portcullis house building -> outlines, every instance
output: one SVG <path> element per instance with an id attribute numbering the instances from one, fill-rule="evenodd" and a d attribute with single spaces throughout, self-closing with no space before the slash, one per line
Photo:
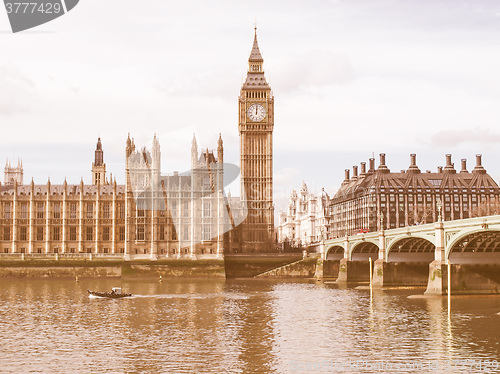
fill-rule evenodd
<path id="1" fill-rule="evenodd" d="M 476 156 L 476 164 L 472 171 L 468 172 L 466 160 L 461 159 L 461 170 L 456 170 L 450 154 L 446 155 L 445 167 L 438 167 L 437 172 L 422 172 L 417 165 L 415 153 L 410 155 L 410 164 L 407 170 L 392 173 L 386 164 L 385 154 L 381 154 L 379 166 L 375 168 L 375 158 L 369 159 L 369 167 L 363 162 L 358 173 L 358 166 L 354 166 L 352 177 L 349 169 L 345 171 L 345 178 L 340 188 L 331 200 L 331 237 L 350 235 L 360 232 L 377 231 L 382 228 L 387 229 L 436 222 L 440 212 L 444 220 L 454 220 L 500 213 L 499 195 L 500 189 L 498 185 L 482 166 L 481 154 Z"/>

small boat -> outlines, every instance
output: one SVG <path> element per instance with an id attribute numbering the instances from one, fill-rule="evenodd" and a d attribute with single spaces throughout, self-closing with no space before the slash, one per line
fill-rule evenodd
<path id="1" fill-rule="evenodd" d="M 107 298 L 120 298 L 129 297 L 133 295 L 129 293 L 122 293 L 122 291 L 120 287 L 115 287 L 113 288 L 112 288 L 111 292 L 103 292 L 87 290 L 90 296 L 100 297 Z"/>

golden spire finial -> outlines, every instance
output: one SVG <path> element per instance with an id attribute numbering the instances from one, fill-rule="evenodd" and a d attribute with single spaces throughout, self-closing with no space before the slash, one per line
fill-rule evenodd
<path id="1" fill-rule="evenodd" d="M 255 33 L 256 35 L 257 26 L 257 22 L 255 18 L 254 27 Z"/>

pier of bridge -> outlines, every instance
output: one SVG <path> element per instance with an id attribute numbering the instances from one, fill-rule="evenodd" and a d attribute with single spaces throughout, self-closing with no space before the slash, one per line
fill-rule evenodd
<path id="1" fill-rule="evenodd" d="M 330 269 L 338 270 L 337 282 L 369 282 L 369 258 L 372 258 L 373 274 L 372 282 L 375 287 L 400 286 L 427 286 L 426 294 L 445 294 L 448 288 L 447 279 L 448 268 L 451 273 L 451 290 L 453 294 L 482 293 L 499 293 L 500 283 L 500 215 L 495 215 L 451 221 L 439 221 L 435 223 L 394 229 L 343 237 L 324 241 L 322 256 L 325 270 Z"/>

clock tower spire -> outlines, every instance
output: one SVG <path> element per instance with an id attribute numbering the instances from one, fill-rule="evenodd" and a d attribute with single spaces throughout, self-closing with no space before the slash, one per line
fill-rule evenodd
<path id="1" fill-rule="evenodd" d="M 248 70 L 246 79 L 241 88 L 239 99 L 239 124 L 240 146 L 241 186 L 242 197 L 246 202 L 248 210 L 248 215 L 241 227 L 241 251 L 246 253 L 253 252 L 268 252 L 274 249 L 274 217 L 273 194 L 273 154 L 274 100 L 271 89 L 265 78 L 263 66 L 263 59 L 258 44 L 256 26 L 254 40 L 248 63 Z"/>

